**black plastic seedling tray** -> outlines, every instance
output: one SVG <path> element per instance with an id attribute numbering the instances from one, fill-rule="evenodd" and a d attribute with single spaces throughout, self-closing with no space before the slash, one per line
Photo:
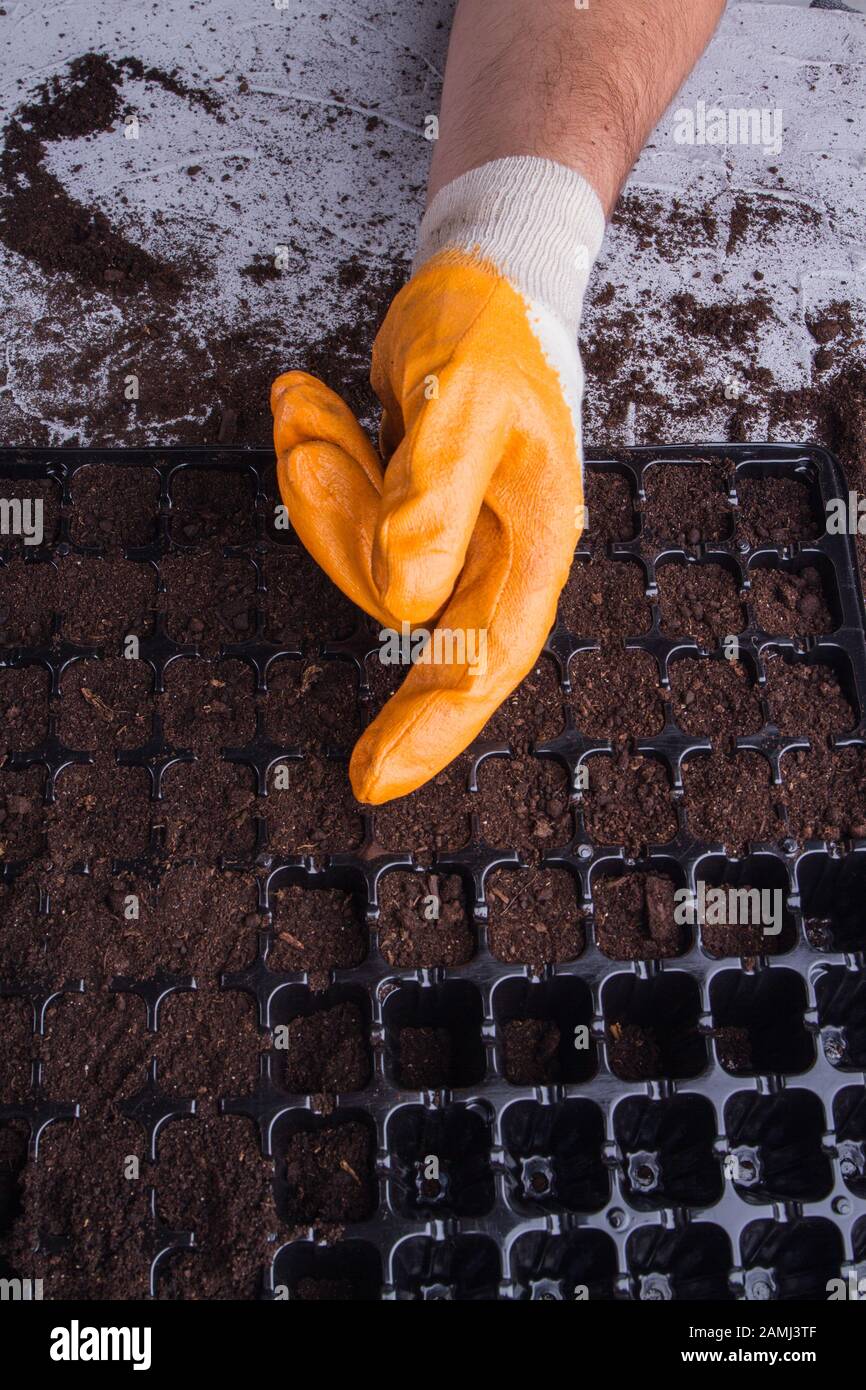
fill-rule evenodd
<path id="1" fill-rule="evenodd" d="M 262 1276 L 262 1297 L 271 1298 L 305 1278 L 349 1280 L 358 1297 L 393 1299 L 632 1299 L 824 1299 L 828 1279 L 866 1275 L 866 987 L 866 840 L 751 843 L 739 859 L 691 834 L 681 792 L 683 761 L 713 745 L 678 728 L 668 701 L 664 731 L 636 748 L 667 768 L 679 828 L 662 844 L 648 824 L 641 856 L 593 842 L 585 828 L 578 770 L 611 745 L 573 726 L 532 751 L 568 769 L 574 800 L 575 837 L 544 860 L 572 873 L 586 913 L 586 947 L 577 959 L 534 973 L 496 959 L 488 948 L 486 883 L 493 869 L 522 863 L 515 847 L 485 844 L 476 816 L 470 841 L 419 865 L 410 844 L 385 854 L 377 842 L 376 813 L 367 814 L 361 851 L 277 857 L 269 850 L 266 819 L 258 823 L 258 851 L 250 863 L 222 865 L 255 874 L 263 930 L 251 930 L 248 966 L 222 975 L 221 987 L 251 994 L 262 1031 L 317 1007 L 306 973 L 271 970 L 273 894 L 283 886 L 348 888 L 369 925 L 369 952 L 358 968 L 333 971 L 326 1000 L 362 999 L 374 1060 L 368 1088 L 336 1099 L 328 1124 L 354 1118 L 375 1130 L 377 1206 L 369 1220 L 347 1226 L 333 1245 L 315 1237 L 276 1241 Z M 832 455 L 811 446 L 727 445 L 633 449 L 590 459 L 590 469 L 617 473 L 629 482 L 635 508 L 635 539 L 606 546 L 610 558 L 641 567 L 654 614 L 651 629 L 624 642 L 653 656 L 665 692 L 671 664 L 684 655 L 719 659 L 688 635 L 666 636 L 655 601 L 657 568 L 669 562 L 722 565 L 744 592 L 748 624 L 739 635 L 740 658 L 761 687 L 769 647 L 833 667 L 856 714 L 856 727 L 833 740 L 836 747 L 866 746 L 866 644 L 862 598 L 852 538 L 829 534 L 783 547 L 728 540 L 691 546 L 653 546 L 642 521 L 647 467 L 688 467 L 707 460 L 729 461 L 733 519 L 740 478 L 797 478 L 809 487 L 818 515 L 848 488 Z M 599 875 L 652 869 L 694 890 L 699 878 L 715 884 L 782 887 L 791 946 L 775 956 L 710 959 L 693 927 L 688 950 L 674 959 L 622 962 L 601 953 L 593 929 L 593 891 Z M 155 471 L 160 481 L 156 539 L 125 551 L 128 562 L 160 568 L 166 555 L 186 553 L 172 526 L 172 482 L 187 466 L 246 471 L 255 481 L 254 536 L 233 551 L 256 566 L 259 600 L 265 595 L 262 560 L 274 545 L 295 542 L 271 530 L 272 458 L 265 450 L 0 450 L 0 478 L 54 481 L 60 506 L 57 535 L 26 558 L 40 564 L 75 546 L 70 529 L 75 473 L 93 462 Z M 462 877 L 473 906 L 476 952 L 466 966 L 431 970 L 395 970 L 380 955 L 377 930 L 381 879 L 395 870 L 444 870 Z M 470 1019 L 479 1041 L 478 1082 L 450 1090 L 411 1093 L 397 1086 L 394 1035 L 404 1022 L 434 1023 Z M 751 575 L 768 566 L 796 571 L 810 565 L 824 577 L 835 625 L 827 634 L 800 639 L 761 630 L 749 597 Z M 592 1044 L 567 1079 L 550 1086 L 514 1086 L 504 1077 L 502 1031 L 510 1018 L 555 1019 L 565 1034 L 588 1024 Z M 250 1094 L 222 1096 L 221 1111 L 253 1120 L 265 1155 L 275 1156 L 277 1209 L 287 1137 L 321 1123 L 315 1098 L 285 1091 L 277 1053 L 266 1050 Z M 610 1067 L 610 1018 L 646 1023 L 681 1016 L 695 1020 L 695 1039 L 663 1080 L 622 1081 Z M 369 630 L 346 642 L 324 629 L 312 643 L 268 642 L 259 608 L 251 634 L 219 653 L 248 663 L 262 692 L 275 661 L 304 654 L 355 664 L 363 707 Z M 801 1042 L 779 1047 L 777 1071 L 737 1076 L 720 1065 L 715 1035 L 720 1001 L 725 1022 L 777 1015 Z M 50 673 L 53 702 L 68 663 L 105 653 L 70 643 L 56 614 L 50 640 L 34 646 L 0 646 L 0 668 L 38 664 Z M 78 1098 L 47 1102 L 36 1077 L 30 1102 L 0 1105 L 0 1118 L 29 1124 L 31 1164 L 47 1125 L 76 1116 Z M 60 743 L 53 719 L 45 742 L 6 761 L 7 770 L 44 765 L 49 799 L 64 768 L 88 757 Z M 765 703 L 765 728 L 737 744 L 768 759 L 776 783 L 784 777 L 784 753 L 809 741 L 779 732 Z M 162 619 L 140 649 L 160 691 L 169 663 L 197 658 L 196 647 L 173 642 Z M 251 765 L 261 794 L 274 760 L 305 753 L 274 746 L 259 725 L 255 740 L 222 756 Z M 567 690 L 571 656 L 597 646 L 591 633 L 569 632 L 559 621 L 546 645 Z M 143 997 L 155 1032 L 162 999 L 193 982 L 160 973 L 153 979 L 120 983 Z M 137 754 L 117 752 L 118 764 L 137 758 L 150 772 L 153 795 L 174 756 L 156 722 L 151 743 Z M 192 1232 L 166 1232 L 154 1207 L 152 1293 L 170 1254 L 194 1245 Z M 152 1152 L 162 1124 L 176 1113 L 155 1080 L 147 1103 L 136 1111 Z M 38 1033 L 50 999 L 33 980 L 5 979 L 1 991 L 30 1001 Z M 418 1163 L 431 1152 L 441 1158 L 439 1183 L 425 1186 Z M 470 790 L 491 750 L 487 744 L 471 758 Z M 4 861 L 0 875 L 8 883 L 27 866 Z M 816 917 L 829 924 L 823 938 L 804 926 Z"/>

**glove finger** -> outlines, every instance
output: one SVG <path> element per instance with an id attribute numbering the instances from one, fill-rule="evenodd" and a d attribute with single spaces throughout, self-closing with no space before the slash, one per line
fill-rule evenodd
<path id="1" fill-rule="evenodd" d="M 295 446 L 313 441 L 323 441 L 335 445 L 348 454 L 363 473 L 377 494 L 381 494 L 383 479 L 382 465 L 365 432 L 341 397 L 316 378 L 304 372 L 295 371 L 282 374 L 272 384 L 270 401 L 274 422 L 274 443 L 278 460 L 288 455 Z"/>
<path id="2" fill-rule="evenodd" d="M 508 510 L 483 506 L 457 589 L 432 634 L 432 662 L 414 664 L 404 683 L 357 742 L 350 764 L 350 776 L 357 799 L 375 804 L 407 794 L 438 773 L 475 738 L 496 709 L 532 667 L 555 621 L 557 598 L 568 574 L 576 537 L 571 521 L 581 489 L 570 486 L 555 490 L 559 521 L 514 531 Z"/>

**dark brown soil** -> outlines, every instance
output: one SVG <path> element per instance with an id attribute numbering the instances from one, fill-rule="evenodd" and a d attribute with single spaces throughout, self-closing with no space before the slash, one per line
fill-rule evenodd
<path id="1" fill-rule="evenodd" d="M 358 919 L 356 904 L 350 893 L 339 889 L 324 889 L 312 892 L 299 886 L 287 886 L 274 893 L 273 923 L 276 937 L 269 962 L 272 968 L 279 970 L 307 970 L 313 979 L 325 988 L 330 970 L 358 965 L 366 953 L 366 934 L 362 923 Z"/>
<path id="2" fill-rule="evenodd" d="M 156 516 L 159 494 L 159 478 L 155 471 L 140 467 L 119 469 L 111 464 L 90 464 L 76 471 L 71 484 L 73 507 L 70 534 L 73 543 L 83 546 L 97 546 L 110 549 L 145 545 L 156 539 Z"/>
<path id="3" fill-rule="evenodd" d="M 576 726 L 581 733 L 606 740 L 617 735 L 648 737 L 658 734 L 663 728 L 664 719 L 658 669 L 655 659 L 648 653 L 640 651 L 614 650 L 582 652 L 571 659 L 570 672 L 573 693 L 570 698 Z"/>
<path id="4" fill-rule="evenodd" d="M 853 710 L 840 685 L 836 673 L 827 665 L 788 661 L 781 653 L 765 652 L 763 658 L 767 678 L 765 692 L 773 718 L 784 735 L 805 734 L 819 739 L 846 732 L 854 727 L 855 719 Z"/>
<path id="5" fill-rule="evenodd" d="M 763 722 L 757 691 L 751 682 L 747 670 L 741 663 L 727 660 L 713 661 L 685 658 L 672 663 L 670 670 L 671 691 L 675 718 L 680 727 L 687 733 L 709 738 L 719 746 L 727 746 L 733 738 L 759 731 Z"/>
<path id="6" fill-rule="evenodd" d="M 633 539 L 635 533 L 634 514 L 634 498 L 628 480 L 620 474 L 589 469 L 585 476 L 585 504 L 587 511 L 587 526 L 582 540 L 594 547 L 614 541 L 624 542 Z"/>
<path id="7" fill-rule="evenodd" d="M 636 855 L 649 843 L 664 844 L 676 834 L 677 822 L 671 795 L 671 786 L 664 766 L 660 762 L 622 750 L 612 758 L 606 755 L 595 756 L 589 760 L 589 789 L 583 794 L 586 816 L 586 827 L 591 838 L 597 845 L 623 845 L 629 855 Z"/>
<path id="8" fill-rule="evenodd" d="M 715 461 L 692 466 L 655 465 L 649 468 L 644 476 L 646 500 L 643 510 L 644 530 L 650 544 L 675 543 L 682 547 L 692 547 L 702 542 L 723 540 L 732 532 L 732 518 L 727 496 L 731 482 L 731 465 Z"/>
<path id="9" fill-rule="evenodd" d="M 649 629 L 652 615 L 646 597 L 643 569 L 638 564 L 596 556 L 590 561 L 579 561 L 573 568 L 559 601 L 559 617 L 574 637 L 595 637 L 607 642 L 641 634 Z"/>
<path id="10" fill-rule="evenodd" d="M 573 831 L 567 774 L 560 764 L 551 759 L 527 756 L 511 758 L 490 758 L 483 764 L 478 776 L 481 830 L 485 840 L 495 848 L 515 847 L 530 862 L 537 863 L 543 854 L 570 841 Z"/>
<path id="11" fill-rule="evenodd" d="M 359 1222 L 370 1216 L 376 1205 L 372 1174 L 373 1148 L 370 1130 L 360 1122 L 351 1121 L 310 1132 L 300 1131 L 292 1136 L 286 1147 L 285 1168 L 286 1191 L 285 1208 L 288 1220 L 295 1223 L 314 1224 L 324 1222 Z"/>
<path id="12" fill-rule="evenodd" d="M 779 546 L 810 540 L 821 534 L 824 528 L 822 521 L 814 513 L 808 487 L 795 479 L 778 478 L 768 479 L 742 477 L 737 484 L 738 507 L 736 528 L 738 539 L 743 539 L 752 547 L 767 544 Z"/>
<path id="13" fill-rule="evenodd" d="M 714 1035 L 720 1063 L 726 1070 L 737 1073 L 747 1073 L 753 1069 L 751 1038 L 748 1029 L 737 1026 L 728 1026 L 715 1029 Z"/>
<path id="14" fill-rule="evenodd" d="M 800 840 L 817 839 L 837 840 L 850 836 L 859 839 L 866 833 L 866 751 L 858 746 L 835 751 L 816 745 L 811 751 L 800 750 L 789 754 L 783 759 L 784 794 L 791 833 Z"/>
<path id="15" fill-rule="evenodd" d="M 506 1078 L 512 1085 L 521 1086 L 547 1085 L 555 1082 L 558 1075 L 558 1053 L 561 1039 L 560 1030 L 555 1023 L 539 1019 L 512 1019 L 503 1028 L 504 1070 Z"/>
<path id="16" fill-rule="evenodd" d="M 450 1032 L 446 1028 L 418 1027 L 405 1027 L 399 1030 L 397 1045 L 398 1059 L 398 1078 L 400 1086 L 412 1090 L 431 1090 L 448 1086 L 452 1081 L 454 1066 L 452 1041 Z"/>
<path id="17" fill-rule="evenodd" d="M 487 880 L 487 898 L 489 913 L 488 935 L 491 952 L 500 961 L 527 965 L 538 971 L 547 964 L 576 958 L 583 952 L 585 941 L 583 918 L 576 882 L 565 869 L 537 869 L 530 872 L 494 871 Z"/>
<path id="18" fill-rule="evenodd" d="M 293 1092 L 312 1094 L 360 1091 L 370 1078 L 370 1061 L 361 1011 L 355 1004 L 344 1003 L 322 1011 L 293 1019 L 289 1025 L 286 1047 L 285 1078 L 287 1089 Z"/>
<path id="19" fill-rule="evenodd" d="M 817 570 L 810 567 L 796 573 L 773 569 L 753 570 L 751 576 L 753 602 L 758 623 L 768 633 L 785 635 L 829 634 L 836 626 L 829 609 L 823 583 Z"/>
<path id="20" fill-rule="evenodd" d="M 766 934 L 759 923 L 722 924 L 711 922 L 702 922 L 699 927 L 701 945 L 706 954 L 715 959 L 738 957 L 755 960 L 758 956 L 782 954 L 792 948 L 796 934 L 790 921 L 783 923 L 782 931 L 776 935 Z M 738 883 L 737 887 L 749 891 L 754 885 Z"/>
<path id="21" fill-rule="evenodd" d="M 417 875 L 397 871 L 384 875 L 379 888 L 380 916 L 378 926 L 380 950 L 387 963 L 396 968 L 429 968 L 464 964 L 475 952 L 475 939 L 471 924 L 471 905 L 467 903 L 465 888 L 459 876 L 429 874 Z"/>
<path id="22" fill-rule="evenodd" d="M 699 840 L 723 844 L 730 855 L 743 854 L 748 843 L 778 840 L 786 833 L 783 818 L 781 789 L 772 787 L 770 763 L 759 754 L 714 752 L 696 754 L 685 761 L 683 772 L 684 796 L 689 829 Z"/>
<path id="23" fill-rule="evenodd" d="M 0 722 L 3 751 L 30 751 L 45 738 L 48 730 L 48 695 L 50 687 L 48 675 L 44 668 L 33 665 L 16 669 L 0 669 Z"/>
<path id="24" fill-rule="evenodd" d="M 643 1028 L 638 1025 L 614 1022 L 609 1026 L 607 1044 L 608 1060 L 612 1071 L 624 1081 L 641 1081 L 656 1078 L 662 1074 L 662 1052 L 652 1030 Z"/>
<path id="25" fill-rule="evenodd" d="M 745 612 L 739 599 L 737 585 L 732 575 L 718 565 L 668 563 L 658 570 L 659 604 L 662 630 L 671 636 L 686 636 L 704 647 L 715 647 L 727 636 L 740 634 L 745 626 Z"/>
<path id="26" fill-rule="evenodd" d="M 674 958 L 688 948 L 690 936 L 687 926 L 677 924 L 674 918 L 675 904 L 675 885 L 671 879 L 658 874 L 635 873 L 618 877 L 602 876 L 596 878 L 592 887 L 596 941 L 600 950 L 612 959 L 626 960 Z"/>

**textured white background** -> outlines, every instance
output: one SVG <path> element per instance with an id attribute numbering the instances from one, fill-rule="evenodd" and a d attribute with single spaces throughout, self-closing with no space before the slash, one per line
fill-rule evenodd
<path id="1" fill-rule="evenodd" d="M 411 257 L 430 150 L 421 133 L 425 116 L 437 110 L 452 1 L 292 0 L 280 11 L 268 0 L 4 0 L 0 24 L 0 101 L 3 120 L 46 79 L 88 49 L 179 69 L 190 83 L 212 86 L 224 99 L 222 123 L 179 98 L 129 82 L 123 95 L 141 115 L 141 139 L 125 141 L 121 129 L 50 146 L 50 166 L 77 198 L 99 205 L 133 240 L 162 253 L 193 259 L 208 271 L 181 306 L 185 331 L 202 341 L 264 315 L 285 325 L 281 343 L 266 345 L 275 370 L 304 365 L 305 351 L 344 311 L 333 268 L 357 252 L 374 282 Z M 791 6 L 735 3 L 680 101 L 783 108 L 785 143 L 778 158 L 748 148 L 687 150 L 674 144 L 670 116 L 663 121 L 635 169 L 630 186 L 698 207 L 709 202 L 718 220 L 717 238 L 685 246 L 675 259 L 641 248 L 625 226 L 609 231 L 595 283 L 614 282 L 618 305 L 640 304 L 644 322 L 640 354 L 665 390 L 675 391 L 664 369 L 669 292 L 687 288 L 700 299 L 729 301 L 751 286 L 758 266 L 777 307 L 777 320 L 762 331 L 758 355 L 781 385 L 809 382 L 814 345 L 804 326 L 807 311 L 836 298 L 866 298 L 866 18 Z M 38 270 L 0 248 L 0 310 L 5 359 L 0 354 L 0 422 L 8 443 L 25 442 L 31 429 L 54 442 L 116 442 L 99 429 L 99 398 L 115 387 L 129 309 L 100 293 L 80 294 L 74 313 L 60 314 L 58 291 Z M 733 198 L 742 192 L 819 210 L 821 226 L 811 228 L 792 215 L 770 231 L 748 235 L 731 258 L 724 255 Z M 240 266 L 290 240 L 294 248 L 291 275 L 257 288 L 238 275 Z M 56 364 L 95 346 L 105 353 L 86 385 L 62 400 Z M 198 399 L 192 382 L 188 409 L 180 419 L 150 419 L 147 436 L 163 443 L 207 417 L 212 404 Z M 725 416 L 707 404 L 703 414 L 671 426 L 671 435 L 719 436 Z M 735 353 L 704 364 L 704 395 L 738 366 Z M 626 435 L 641 441 L 641 410 L 628 416 Z M 780 193 L 767 165 L 777 165 L 787 187 Z M 366 128 L 370 110 L 381 121 L 373 136 Z M 591 333 L 596 314 L 590 302 L 586 327 Z"/>

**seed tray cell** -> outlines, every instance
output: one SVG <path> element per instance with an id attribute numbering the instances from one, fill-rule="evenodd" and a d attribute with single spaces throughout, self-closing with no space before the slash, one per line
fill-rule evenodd
<path id="1" fill-rule="evenodd" d="M 290 1297 L 303 1300 L 745 1299 L 823 1297 L 827 1279 L 866 1271 L 866 1012 L 862 899 L 866 878 L 866 635 L 851 539 L 824 531 L 825 504 L 848 490 L 832 456 L 808 446 L 635 449 L 589 461 L 588 520 L 545 652 L 470 749 L 414 797 L 372 811 L 353 802 L 345 773 L 351 746 L 403 674 L 379 663 L 376 626 L 339 594 L 274 518 L 273 458 L 246 450 L 0 450 L 0 494 L 45 501 L 44 543 L 0 548 L 0 1010 L 7 1048 L 0 1099 L 0 1146 L 18 1182 L 1 1250 L 8 1269 L 88 1298 L 119 1294 L 90 1264 L 92 1230 L 110 1229 L 120 1158 L 140 1155 L 141 1186 L 123 1193 L 131 1232 L 121 1297 Z M 698 884 L 779 892 L 782 930 L 671 920 L 675 893 Z M 105 1184 L 65 1213 L 61 1195 L 92 1165 Z M 113 1065 L 92 1065 L 108 1040 Z"/>

